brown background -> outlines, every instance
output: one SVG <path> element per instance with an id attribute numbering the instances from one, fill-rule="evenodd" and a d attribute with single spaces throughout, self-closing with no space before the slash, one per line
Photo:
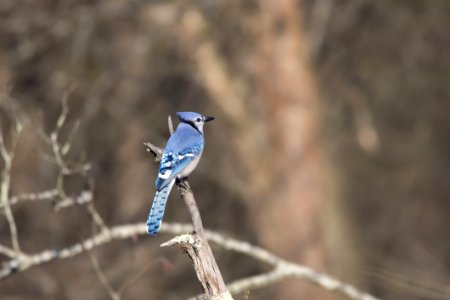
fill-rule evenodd
<path id="1" fill-rule="evenodd" d="M 78 118 L 82 123 L 69 157 L 93 163 L 90 175 L 96 183 L 95 204 L 109 226 L 145 221 L 155 189 L 153 184 L 157 166 L 141 145 L 144 140 L 163 145 L 168 136 L 166 117 L 178 111 L 191 110 L 213 115 L 218 119 L 206 126 L 206 147 L 201 164 L 190 178 L 206 227 L 264 247 L 282 257 L 331 274 L 386 299 L 450 299 L 450 183 L 450 4 L 447 0 L 345 1 L 250 0 L 246 1 L 49 1 L 1 0 L 0 5 L 0 79 L 2 98 L 1 123 L 6 136 L 9 122 L 6 98 L 30 123 L 20 141 L 13 167 L 12 195 L 54 188 L 57 169 L 40 155 L 46 151 L 33 127 L 40 124 L 50 133 L 61 110 L 60 99 L 74 85 L 69 101 L 70 113 L 64 136 Z M 123 299 L 182 299 L 200 292 L 188 260 L 176 250 L 160 250 L 159 244 L 170 236 L 161 235 L 157 238 L 142 237 L 135 241 L 117 241 L 96 250 L 101 267 L 115 289 L 144 270 L 143 275 L 123 292 Z M 92 267 L 86 254 L 37 267 L 0 282 L 1 299 L 109 299 Z M 29 253 L 73 244 L 91 235 L 91 221 L 82 206 L 55 213 L 47 202 L 14 206 L 22 248 Z M 294 279 L 249 293 L 251 299 L 333 299 L 331 294 Z M 259 273 L 266 268 L 250 259 L 214 248 L 226 282 Z M 186 209 L 174 190 L 165 215 L 165 221 L 189 221 Z M 3 215 L 0 219 L 0 243 L 9 245 L 7 223 Z M 67 182 L 68 193 L 78 193 L 81 178 L 73 178 Z"/>

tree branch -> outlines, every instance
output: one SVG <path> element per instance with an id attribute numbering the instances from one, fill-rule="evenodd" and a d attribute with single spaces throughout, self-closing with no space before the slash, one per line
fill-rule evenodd
<path id="1" fill-rule="evenodd" d="M 204 293 L 203 298 L 206 299 L 232 299 L 231 295 L 228 291 L 212 252 L 206 237 L 199 211 L 197 206 L 191 189 L 187 181 L 178 184 L 178 187 L 181 192 L 181 195 L 187 206 L 192 220 L 194 231 L 190 234 L 186 234 L 176 237 L 168 242 L 162 244 L 161 247 L 177 245 L 192 259 L 193 266 Z"/>
<path id="2" fill-rule="evenodd" d="M 13 249 L 10 249 L 10 248 L 0 244 L 0 254 L 7 256 L 10 258 L 15 258 L 16 256 L 16 254 Z"/>
<path id="3" fill-rule="evenodd" d="M 11 197 L 9 200 L 10 207 L 11 206 L 18 203 L 18 202 L 27 201 L 36 201 L 51 200 L 58 196 L 59 196 L 59 190 L 55 188 L 53 189 L 52 189 L 40 192 L 23 194 Z M 0 209 L 3 209 L 4 207 L 3 203 L 0 204 Z"/>
<path id="4" fill-rule="evenodd" d="M 121 299 L 120 295 L 116 292 L 114 290 L 105 275 L 101 268 L 97 258 L 93 252 L 89 250 L 89 256 L 91 264 L 99 280 L 107 293 L 112 300 L 119 300 Z"/>
<path id="5" fill-rule="evenodd" d="M 181 197 L 185 202 L 189 211 L 194 229 L 192 233 L 176 237 L 170 241 L 162 244 L 161 247 L 177 245 L 191 258 L 197 277 L 202 287 L 204 299 L 221 299 L 225 300 L 229 299 L 233 299 L 227 290 L 226 286 L 204 232 L 201 217 L 192 191 L 186 179 L 185 181 L 177 181 L 177 185 L 181 193 Z M 148 151 L 152 152 L 158 159 L 163 150 L 150 143 L 144 143 Z M 172 135 L 173 127 L 170 116 L 168 119 L 169 129 Z"/>
<path id="6" fill-rule="evenodd" d="M 151 152 L 155 157 L 155 161 L 160 161 L 160 160 L 162 156 L 162 149 L 149 142 L 144 142 L 146 143 L 143 143 L 146 148 L 147 153 L 148 152 Z"/>
<path id="7" fill-rule="evenodd" d="M 290 262 L 284 260 L 266 250 L 243 241 L 239 241 L 231 238 L 227 238 L 220 234 L 209 230 L 205 230 L 205 235 L 209 241 L 224 249 L 240 253 L 260 261 L 276 267 L 273 270 L 263 274 L 241 279 L 228 285 L 229 292 L 236 295 L 249 290 L 268 286 L 288 278 L 296 278 L 301 279 L 321 287 L 326 290 L 340 294 L 345 296 L 349 299 L 358 300 L 379 300 L 379 298 L 361 291 L 350 285 L 328 275 L 318 272 L 306 267 Z M 119 240 L 132 238 L 138 235 L 146 235 L 146 227 L 145 223 L 138 223 L 111 227 L 108 233 L 102 232 L 81 242 L 59 250 L 53 249 L 46 250 L 33 255 L 27 255 L 20 258 L 15 258 L 5 263 L 3 269 L 0 269 L 0 280 L 12 275 L 16 272 L 20 272 L 32 267 L 47 263 L 54 260 L 68 258 L 115 240 Z M 195 229 L 192 225 L 179 223 L 163 223 L 159 232 L 182 235 L 176 238 L 183 242 L 183 236 L 192 236 L 191 234 L 183 235 L 187 232 L 191 232 Z M 178 244 L 174 239 L 166 243 Z M 195 239 L 187 243 L 195 245 Z M 172 246 L 168 244 L 166 246 Z"/>
<path id="8" fill-rule="evenodd" d="M 246 290 L 269 286 L 274 283 L 289 278 L 298 278 L 319 286 L 326 290 L 334 292 L 355 300 L 380 300 L 377 297 L 361 291 L 350 285 L 332 277 L 301 265 L 296 264 L 285 260 L 277 256 L 262 248 L 252 245 L 249 243 L 229 238 L 225 238 L 223 235 L 210 231 L 206 231 L 205 233 L 209 241 L 210 241 L 226 250 L 234 251 L 254 258 L 260 261 L 269 264 L 275 268 L 267 273 L 239 280 L 228 285 L 229 292 L 235 295 Z"/>
<path id="9" fill-rule="evenodd" d="M 15 221 L 14 216 L 11 209 L 9 201 L 9 196 L 11 177 L 11 171 L 12 163 L 14 156 L 16 146 L 21 133 L 23 128 L 21 124 L 16 120 L 16 129 L 12 136 L 11 149 L 12 150 L 8 151 L 4 142 L 3 135 L 0 127 L 0 153 L 4 162 L 4 166 L 1 175 L 0 198 L 0 202 L 4 209 L 10 232 L 12 246 L 16 256 L 19 256 L 21 253 L 20 247 L 18 239 L 17 228 Z"/>

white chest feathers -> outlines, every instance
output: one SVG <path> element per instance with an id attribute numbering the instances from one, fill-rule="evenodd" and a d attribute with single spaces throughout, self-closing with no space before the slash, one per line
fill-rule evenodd
<path id="1" fill-rule="evenodd" d="M 202 151 L 198 156 L 191 161 L 180 173 L 177 177 L 179 178 L 183 178 L 189 176 L 192 172 L 197 166 L 200 160 L 202 153 Z"/>

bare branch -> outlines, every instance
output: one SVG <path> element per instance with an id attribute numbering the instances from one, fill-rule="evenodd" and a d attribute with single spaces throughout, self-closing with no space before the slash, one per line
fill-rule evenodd
<path id="1" fill-rule="evenodd" d="M 151 152 L 155 157 L 155 161 L 160 161 L 162 156 L 163 150 L 159 147 L 158 147 L 153 144 L 149 142 L 145 142 L 143 143 L 146 148 L 147 153 L 148 152 Z"/>
<path id="2" fill-rule="evenodd" d="M 10 249 L 10 248 L 0 244 L 0 254 L 2 254 L 11 258 L 15 258 L 16 256 L 16 254 L 13 249 Z"/>
<path id="3" fill-rule="evenodd" d="M 67 92 L 63 97 L 61 101 L 62 109 L 61 113 L 57 121 L 56 126 L 54 130 L 50 135 L 50 139 L 54 157 L 57 164 L 63 174 L 69 173 L 69 169 L 66 164 L 64 160 L 62 151 L 58 140 L 60 132 L 66 121 L 69 110 L 67 101 L 69 96 L 70 92 Z"/>
<path id="4" fill-rule="evenodd" d="M 36 254 L 23 257 L 19 259 L 14 259 L 4 264 L 4 268 L 0 270 L 0 279 L 3 279 L 13 274 L 13 273 L 23 271 L 29 268 L 58 259 L 63 259 L 75 256 L 85 251 L 93 249 L 95 247 L 112 241 L 112 240 L 129 238 L 138 234 L 142 235 L 146 233 L 146 227 L 143 223 L 141 224 L 127 225 L 112 227 L 109 232 L 101 232 L 93 237 L 87 239 L 80 243 L 77 243 L 71 246 L 59 250 L 53 249 L 46 250 Z"/>
<path id="5" fill-rule="evenodd" d="M 73 197 L 66 197 L 56 203 L 54 206 L 55 211 L 75 205 L 80 205 L 92 202 L 93 196 L 91 191 L 86 191 L 86 190 L 81 192 L 79 196 Z"/>
<path id="6" fill-rule="evenodd" d="M 68 103 L 68 99 L 70 94 L 72 91 L 73 90 L 68 90 L 64 95 L 61 101 L 62 106 L 62 110 L 60 115 L 58 118 L 54 132 L 55 132 L 57 136 L 59 133 L 59 132 L 64 125 L 66 121 L 68 113 L 69 113 Z"/>
<path id="7" fill-rule="evenodd" d="M 51 200 L 60 195 L 58 189 L 51 189 L 49 190 L 40 192 L 23 194 L 11 197 L 9 203 L 11 206 L 18 203 L 18 202 L 27 201 L 40 201 Z M 4 208 L 4 204 L 0 204 L 0 209 Z"/>
<path id="8" fill-rule="evenodd" d="M 20 202 L 29 201 L 47 201 L 54 202 L 54 206 L 55 212 L 63 208 L 67 208 L 74 205 L 80 205 L 88 203 L 92 201 L 92 191 L 83 191 L 77 196 L 69 197 L 65 195 L 61 195 L 60 190 L 56 188 L 45 191 L 34 193 L 29 193 L 11 197 L 9 202 L 10 206 L 14 205 Z M 2 203 L 0 203 L 0 210 L 5 209 L 5 205 Z M 61 198 L 60 200 L 56 200 L 55 198 Z"/>
<path id="9" fill-rule="evenodd" d="M 10 159 L 10 157 L 9 153 L 6 148 L 3 137 L 3 133 L 4 132 L 0 131 L 0 151 L 2 158 L 5 162 Z"/>
<path id="10" fill-rule="evenodd" d="M 98 259 L 93 250 L 88 250 L 88 254 L 90 259 L 91 264 L 99 280 L 107 293 L 112 300 L 121 300 L 120 294 L 116 293 L 100 266 Z M 94 237 L 97 232 L 98 227 L 104 233 L 110 234 L 109 229 L 105 224 L 102 218 L 97 210 L 94 205 L 93 201 L 89 201 L 86 207 L 89 214 L 92 220 L 92 233 Z M 87 189 L 83 192 L 89 193 L 91 198 L 93 193 L 93 183 L 89 180 Z"/>
<path id="11" fill-rule="evenodd" d="M 346 296 L 350 299 L 359 300 L 378 300 L 379 298 L 363 292 L 348 284 L 342 282 L 328 275 L 318 272 L 306 267 L 286 261 L 263 249 L 245 242 L 226 237 L 213 231 L 205 230 L 205 234 L 209 241 L 217 245 L 226 250 L 231 250 L 248 256 L 276 267 L 268 273 L 245 279 L 239 280 L 229 285 L 229 290 L 234 294 L 238 294 L 251 289 L 270 285 L 288 278 L 297 278 L 302 279 L 326 289 Z M 131 238 L 137 235 L 146 235 L 146 223 L 137 223 L 111 227 L 110 234 L 102 232 L 81 242 L 60 250 L 47 250 L 33 255 L 25 256 L 20 259 L 13 259 L 4 264 L 3 269 L 0 269 L 0 279 L 3 279 L 11 275 L 15 272 L 23 271 L 31 267 L 46 263 L 58 259 L 62 259 L 75 256 L 85 251 L 112 241 Z M 190 224 L 172 223 L 163 223 L 160 232 L 174 234 L 178 235 L 193 231 L 194 227 Z M 267 275 L 268 279 L 260 279 Z"/>
<path id="12" fill-rule="evenodd" d="M 361 291 L 350 285 L 342 282 L 328 275 L 318 272 L 306 267 L 286 261 L 278 257 L 266 250 L 243 241 L 239 241 L 225 237 L 215 232 L 207 231 L 206 234 L 209 240 L 225 249 L 241 253 L 259 260 L 273 266 L 274 271 L 246 279 L 239 280 L 229 285 L 230 292 L 234 294 L 242 292 L 246 290 L 267 286 L 280 281 L 286 278 L 297 278 L 302 279 L 319 286 L 327 290 L 335 292 L 346 296 L 350 299 L 361 300 L 378 300 L 376 297 Z"/>
<path id="13" fill-rule="evenodd" d="M 15 221 L 14 216 L 11 209 L 9 201 L 9 195 L 11 176 L 11 171 L 12 163 L 14 156 L 16 146 L 21 133 L 23 128 L 19 123 L 16 123 L 16 132 L 12 134 L 11 150 L 9 152 L 6 148 L 3 137 L 3 133 L 0 128 L 0 152 L 4 161 L 4 167 L 1 174 L 0 193 L 0 202 L 4 208 L 5 213 L 9 228 L 11 239 L 12 246 L 16 255 L 17 256 L 21 255 L 20 245 L 18 240 L 17 227 Z"/>
<path id="14" fill-rule="evenodd" d="M 146 148 L 147 153 L 148 152 L 151 152 L 155 157 L 155 161 L 160 161 L 163 153 L 163 149 L 155 145 L 150 142 L 145 142 L 143 143 Z M 172 120 L 170 114 L 168 117 L 168 126 L 170 134 L 172 135 L 174 130 L 173 129 L 173 125 Z"/>
<path id="15" fill-rule="evenodd" d="M 245 278 L 234 282 L 228 285 L 228 288 L 231 294 L 238 294 L 244 291 L 248 290 L 252 290 L 269 286 L 290 277 L 279 269 L 275 269 L 266 273 L 261 274 Z"/>
<path id="16" fill-rule="evenodd" d="M 88 211 L 88 212 L 92 219 L 95 225 L 100 228 L 101 231 L 109 231 L 109 229 L 105 224 L 105 223 L 96 208 L 93 202 L 91 201 L 89 201 L 86 207 Z"/>
<path id="17" fill-rule="evenodd" d="M 232 300 L 231 294 L 226 289 L 222 292 L 218 291 L 211 292 L 211 294 L 207 294 L 210 288 L 210 283 L 213 282 L 213 287 L 217 286 L 217 279 L 213 273 L 212 276 L 207 272 L 211 272 L 204 262 L 206 257 L 201 254 L 202 250 L 205 246 L 200 238 L 193 234 L 185 234 L 177 236 L 168 242 L 162 244 L 161 247 L 168 247 L 177 245 L 181 249 L 189 256 L 193 263 L 195 271 L 202 286 L 202 288 L 205 294 L 195 298 L 215 299 L 219 300 L 220 299 L 226 300 L 227 299 Z"/>
<path id="18" fill-rule="evenodd" d="M 80 120 L 77 120 L 75 124 L 72 128 L 70 133 L 64 145 L 60 144 L 59 139 L 60 132 L 63 126 L 65 125 L 69 111 L 68 102 L 70 91 L 66 93 L 61 101 L 62 109 L 61 113 L 57 121 L 55 128 L 51 134 L 49 138 L 53 154 L 54 160 L 59 168 L 62 175 L 70 175 L 80 173 L 84 173 L 90 169 L 90 164 L 84 164 L 72 166 L 69 166 L 64 157 L 70 150 L 72 141 L 78 130 L 80 124 Z"/>
<path id="19" fill-rule="evenodd" d="M 202 286 L 205 299 L 233 299 L 229 293 L 206 237 L 199 211 L 195 201 L 194 196 L 187 181 L 185 180 L 177 184 L 181 192 L 181 196 L 187 205 L 191 218 L 194 229 L 193 234 L 186 234 L 175 238 L 168 242 L 161 245 L 162 247 L 167 246 L 178 245 L 184 252 L 188 254 L 191 259 L 199 281 Z"/>
<path id="20" fill-rule="evenodd" d="M 111 285 L 107 279 L 104 273 L 101 269 L 97 258 L 92 251 L 89 251 L 89 256 L 90 260 L 95 272 L 101 283 L 112 300 L 120 300 L 121 298 L 119 294 L 115 292 Z"/>
<path id="21" fill-rule="evenodd" d="M 70 151 L 72 144 L 74 138 L 76 134 L 77 133 L 81 123 L 80 119 L 78 119 L 72 129 L 68 137 L 66 142 L 63 146 L 61 150 L 62 155 L 65 156 Z"/>
<path id="22" fill-rule="evenodd" d="M 132 284 L 138 280 L 154 265 L 155 265 L 155 262 L 150 262 L 152 263 L 147 264 L 144 268 L 133 277 L 127 281 L 122 284 L 118 290 L 117 294 L 122 295 L 127 288 Z"/>
<path id="23" fill-rule="evenodd" d="M 172 135 L 174 131 L 173 126 L 172 120 L 170 114 L 168 117 L 168 124 L 170 135 Z"/>

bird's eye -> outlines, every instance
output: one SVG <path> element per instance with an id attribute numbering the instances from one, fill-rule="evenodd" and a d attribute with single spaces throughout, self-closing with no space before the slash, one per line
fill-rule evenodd
<path id="1" fill-rule="evenodd" d="M 196 121 L 196 122 L 200 122 L 201 120 L 201 118 L 197 118 Z"/>

